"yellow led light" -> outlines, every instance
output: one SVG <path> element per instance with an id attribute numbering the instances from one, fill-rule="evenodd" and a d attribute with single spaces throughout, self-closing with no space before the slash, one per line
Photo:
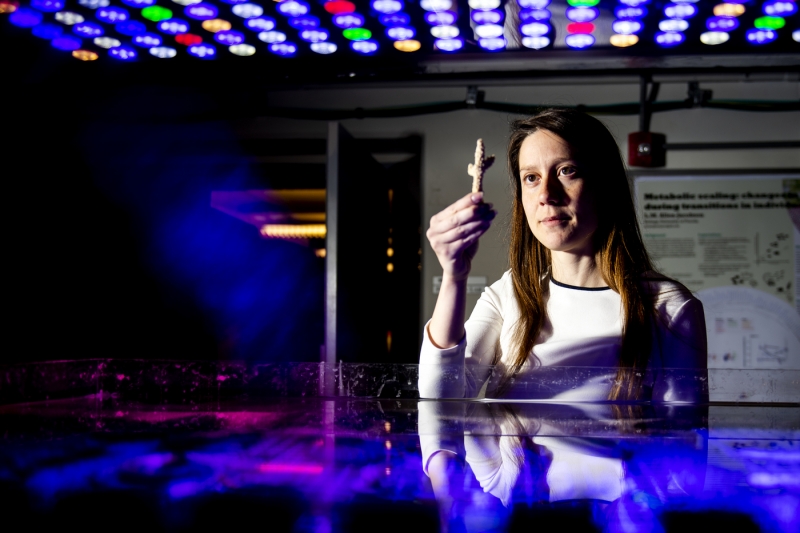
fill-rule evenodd
<path id="1" fill-rule="evenodd" d="M 745 13 L 745 6 L 741 4 L 725 3 L 716 5 L 713 9 L 714 16 L 737 17 Z"/>
<path id="2" fill-rule="evenodd" d="M 392 257 L 394 255 L 394 251 L 391 247 L 387 249 L 387 255 L 388 257 Z"/>
<path id="3" fill-rule="evenodd" d="M 398 50 L 404 52 L 413 52 L 418 50 L 421 48 L 421 44 L 419 41 L 411 39 L 413 40 L 403 40 L 394 42 L 394 47 Z"/>
<path id="4" fill-rule="evenodd" d="M 387 267 L 386 267 L 388 272 L 393 272 L 394 268 L 394 265 L 391 263 L 387 263 Z"/>
<path id="5" fill-rule="evenodd" d="M 631 34 L 614 34 L 610 39 L 610 44 L 616 47 L 628 47 L 633 45 L 637 43 L 639 39 L 637 35 Z"/>
<path id="6" fill-rule="evenodd" d="M 72 51 L 72 56 L 82 61 L 93 61 L 98 59 L 98 54 L 93 51 L 89 50 L 80 49 Z"/>
<path id="7" fill-rule="evenodd" d="M 326 256 L 326 249 L 324 248 L 319 248 L 321 249 L 316 249 L 314 252 L 316 257 L 321 258 L 325 258 Z"/>
<path id="8" fill-rule="evenodd" d="M 202 22 L 202 28 L 210 32 L 215 33 L 221 31 L 225 31 L 230 30 L 232 26 L 230 22 L 222 19 L 210 19 Z"/>
<path id="9" fill-rule="evenodd" d="M 266 224 L 261 227 L 260 232 L 262 236 L 270 238 L 299 239 L 324 238 L 326 234 L 326 224 Z"/>

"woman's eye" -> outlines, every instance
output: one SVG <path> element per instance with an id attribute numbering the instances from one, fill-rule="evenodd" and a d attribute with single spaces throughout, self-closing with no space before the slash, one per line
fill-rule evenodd
<path id="1" fill-rule="evenodd" d="M 530 175 L 530 174 L 524 176 L 523 181 L 527 182 L 528 183 L 533 183 L 537 181 L 537 177 L 534 175 Z"/>
<path id="2" fill-rule="evenodd" d="M 567 167 L 562 167 L 560 170 L 560 174 L 563 175 L 571 175 L 576 173 L 576 168 L 572 166 L 565 166 Z"/>

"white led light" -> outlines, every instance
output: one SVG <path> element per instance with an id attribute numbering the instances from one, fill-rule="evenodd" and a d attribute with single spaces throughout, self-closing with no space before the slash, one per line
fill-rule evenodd
<path id="1" fill-rule="evenodd" d="M 420 5 L 424 10 L 437 12 L 441 11 L 445 11 L 449 10 L 452 6 L 452 0 L 421 0 Z"/>
<path id="2" fill-rule="evenodd" d="M 373 8 L 377 11 L 381 13 L 388 14 L 392 14 L 401 11 L 403 7 L 402 3 L 397 0 L 377 0 L 372 3 Z"/>
<path id="3" fill-rule="evenodd" d="M 680 32 L 684 31 L 688 29 L 689 25 L 688 21 L 681 19 L 669 19 L 660 21 L 658 26 L 661 31 L 668 32 Z"/>
<path id="4" fill-rule="evenodd" d="M 460 39 L 441 39 L 435 41 L 435 45 L 437 49 L 447 52 L 453 52 L 458 50 L 463 47 L 463 41 Z"/>
<path id="5" fill-rule="evenodd" d="M 378 48 L 378 44 L 374 41 L 368 40 L 352 41 L 351 44 L 351 48 L 359 53 L 368 54 L 374 53 Z"/>
<path id="6" fill-rule="evenodd" d="M 639 32 L 642 28 L 642 23 L 638 21 L 634 20 L 617 20 L 612 23 L 612 27 L 613 31 L 619 34 L 633 34 Z"/>
<path id="7" fill-rule="evenodd" d="M 304 15 L 308 12 L 308 6 L 295 0 L 285 0 L 278 4 L 278 10 L 283 14 L 288 16 L 297 17 Z"/>
<path id="8" fill-rule="evenodd" d="M 266 31 L 258 33 L 258 38 L 262 41 L 268 43 L 278 43 L 286 41 L 286 34 L 278 31 Z"/>
<path id="9" fill-rule="evenodd" d="M 521 26 L 520 31 L 523 35 L 535 37 L 544 35 L 548 33 L 550 29 L 549 25 L 542 23 L 537 22 L 533 22 Z"/>
<path id="10" fill-rule="evenodd" d="M 250 29 L 258 31 L 269 31 L 275 28 L 275 23 L 273 20 L 265 18 L 255 18 L 247 21 L 246 24 Z"/>
<path id="11" fill-rule="evenodd" d="M 474 30 L 476 35 L 480 38 L 495 38 L 499 37 L 503 35 L 503 26 L 498 25 L 494 24 L 484 24 L 482 25 L 477 25 Z"/>
<path id="12" fill-rule="evenodd" d="M 708 31 L 700 34 L 700 40 L 703 44 L 710 45 L 716 45 L 724 43 L 728 41 L 730 37 L 727 32 L 713 31 Z"/>
<path id="13" fill-rule="evenodd" d="M 61 11 L 55 14 L 55 19 L 60 22 L 66 25 L 72 25 L 84 22 L 84 17 L 80 14 L 68 11 Z"/>
<path id="14" fill-rule="evenodd" d="M 453 39 L 459 35 L 459 29 L 454 26 L 435 26 L 431 28 L 431 34 L 435 37 L 439 39 Z"/>
<path id="15" fill-rule="evenodd" d="M 114 38 L 106 36 L 96 37 L 93 41 L 95 45 L 102 48 L 107 49 L 113 48 L 121 46 L 121 42 Z"/>
<path id="16" fill-rule="evenodd" d="M 175 57 L 177 55 L 177 51 L 173 48 L 164 46 L 150 48 L 149 53 L 154 56 L 162 59 Z"/>
<path id="17" fill-rule="evenodd" d="M 324 30 L 312 29 L 304 30 L 300 33 L 300 37 L 304 40 L 310 42 L 317 42 L 326 41 L 328 37 L 328 32 Z"/>
<path id="18" fill-rule="evenodd" d="M 799 29 L 792 31 L 792 37 L 795 42 L 800 42 L 800 29 Z"/>
<path id="19" fill-rule="evenodd" d="M 256 47 L 245 43 L 240 44 L 231 45 L 228 50 L 235 55 L 245 57 L 254 55 L 256 51 Z"/>
<path id="20" fill-rule="evenodd" d="M 310 45 L 311 50 L 316 53 L 325 55 L 333 53 L 337 50 L 337 45 L 333 43 L 329 42 L 317 42 Z"/>
<path id="21" fill-rule="evenodd" d="M 398 41 L 403 40 L 407 40 L 413 38 L 415 34 L 414 30 L 410 28 L 398 26 L 387 29 L 386 33 L 388 37 L 394 40 Z"/>
<path id="22" fill-rule="evenodd" d="M 550 38 L 543 36 L 535 36 L 531 37 L 523 37 L 522 42 L 523 46 L 534 49 L 538 50 L 544 48 L 550 44 Z"/>
<path id="23" fill-rule="evenodd" d="M 101 7 L 105 7 L 109 6 L 110 2 L 109 0 L 78 0 L 79 5 L 91 9 L 96 9 Z"/>
<path id="24" fill-rule="evenodd" d="M 202 0 L 171 0 L 174 2 L 178 4 L 183 6 L 187 6 L 195 4 L 202 2 Z"/>
<path id="25" fill-rule="evenodd" d="M 499 0 L 469 0 L 468 2 L 469 6 L 473 9 L 480 10 L 489 10 L 498 8 L 502 2 Z"/>
<path id="26" fill-rule="evenodd" d="M 251 18 L 261 16 L 264 12 L 263 8 L 259 5 L 251 3 L 241 3 L 233 6 L 232 11 L 237 16 L 244 18 Z"/>

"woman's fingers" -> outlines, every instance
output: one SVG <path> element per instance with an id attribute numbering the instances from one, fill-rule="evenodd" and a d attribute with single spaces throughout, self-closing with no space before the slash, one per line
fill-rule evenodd
<path id="1" fill-rule="evenodd" d="M 436 239 L 439 244 L 448 244 L 467 239 L 474 235 L 478 237 L 487 231 L 491 224 L 491 220 L 484 220 L 482 219 L 462 224 L 445 232 L 438 234 Z"/>
<path id="2" fill-rule="evenodd" d="M 430 232 L 437 233 L 444 233 L 458 227 L 475 221 L 488 220 L 493 219 L 496 214 L 492 209 L 491 204 L 481 204 L 479 205 L 470 205 L 459 210 L 454 211 L 449 208 L 432 217 L 430 227 Z"/>

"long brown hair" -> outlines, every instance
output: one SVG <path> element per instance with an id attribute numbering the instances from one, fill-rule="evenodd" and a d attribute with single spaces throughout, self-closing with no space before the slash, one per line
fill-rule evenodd
<path id="1" fill-rule="evenodd" d="M 593 197 L 599 223 L 593 237 L 596 262 L 608 287 L 620 294 L 623 311 L 622 345 L 616 379 L 608 400 L 626 401 L 639 399 L 643 374 L 650 355 L 655 302 L 641 288 L 642 274 L 654 270 L 642 240 L 625 168 L 614 138 L 602 122 L 582 112 L 562 109 L 547 109 L 532 117 L 512 122 L 508 151 L 508 169 L 514 194 L 510 232 L 509 258 L 515 297 L 522 315 L 514 330 L 515 352 L 506 373 L 508 380 L 518 373 L 532 352 L 546 320 L 546 301 L 551 263 L 551 252 L 532 234 L 522 205 L 522 185 L 519 170 L 519 153 L 524 139 L 539 130 L 547 130 L 567 142 L 581 164 L 580 170 Z"/>

